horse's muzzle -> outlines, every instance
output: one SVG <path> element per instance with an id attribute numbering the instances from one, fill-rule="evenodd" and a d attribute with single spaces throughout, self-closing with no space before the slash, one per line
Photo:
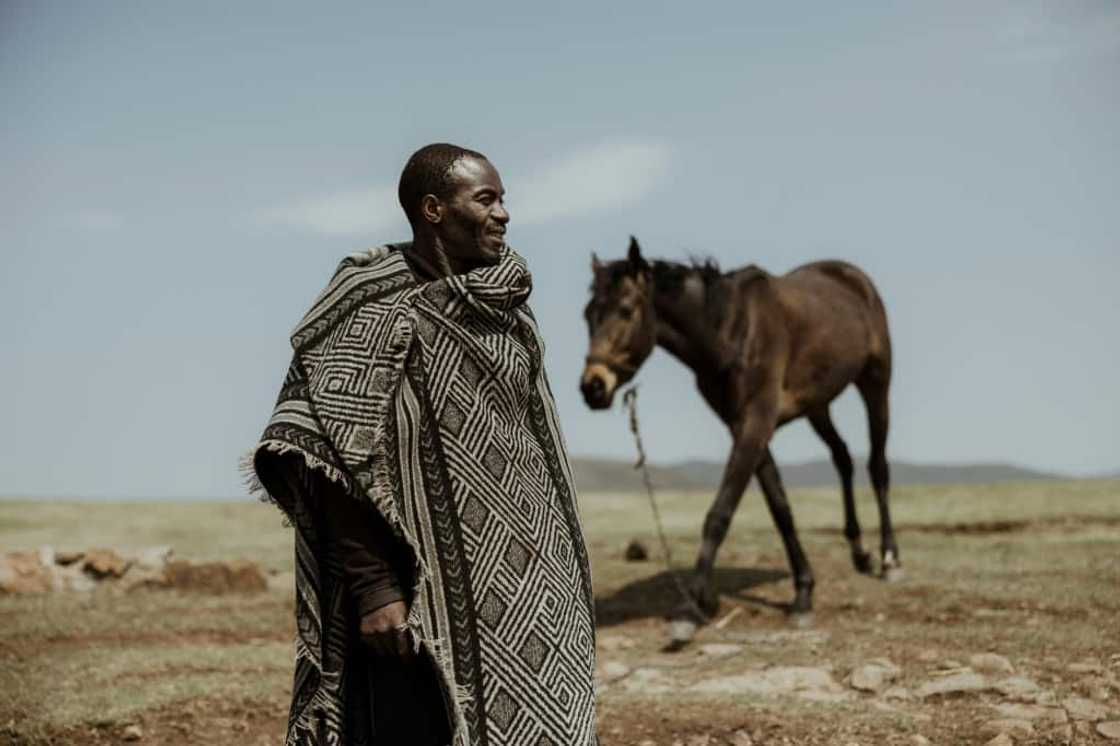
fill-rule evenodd
<path id="1" fill-rule="evenodd" d="M 586 404 L 593 410 L 600 410 L 609 408 L 611 404 L 618 379 L 612 370 L 608 367 L 599 363 L 590 363 L 585 370 L 580 383 L 580 389 Z"/>

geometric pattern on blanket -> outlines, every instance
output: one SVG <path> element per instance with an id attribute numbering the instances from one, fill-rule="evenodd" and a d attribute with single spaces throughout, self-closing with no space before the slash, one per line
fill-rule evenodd
<path id="1" fill-rule="evenodd" d="M 288 743 L 346 743 L 346 702 L 354 700 L 346 665 L 357 641 L 340 599 L 338 572 L 323 554 L 312 495 L 286 493 L 277 486 L 276 471 L 286 467 L 272 456 L 294 454 L 302 467 L 316 469 L 347 486 L 356 499 L 368 499 L 415 555 L 409 624 L 436 664 L 453 726 L 455 745 L 596 744 L 592 680 L 594 665 L 594 616 L 588 559 L 579 524 L 571 469 L 542 363 L 543 343 L 526 303 L 532 284 L 523 260 L 507 248 L 497 265 L 416 286 L 398 249 L 388 247 L 345 262 L 292 337 L 297 353 L 273 416 L 255 456 L 256 472 L 269 495 L 297 526 L 297 667 Z"/>

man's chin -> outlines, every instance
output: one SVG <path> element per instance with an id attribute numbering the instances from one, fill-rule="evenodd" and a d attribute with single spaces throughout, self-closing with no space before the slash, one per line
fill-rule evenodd
<path id="1" fill-rule="evenodd" d="M 480 246 L 481 259 L 491 263 L 496 263 L 499 259 L 505 247 L 505 243 L 504 239 L 492 238 L 487 238 Z"/>

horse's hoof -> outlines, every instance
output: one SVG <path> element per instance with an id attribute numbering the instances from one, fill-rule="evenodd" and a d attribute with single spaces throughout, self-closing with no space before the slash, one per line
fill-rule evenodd
<path id="1" fill-rule="evenodd" d="M 814 615 L 812 611 L 806 611 L 804 612 L 794 612 L 789 615 L 788 620 L 790 625 L 796 629 L 806 629 L 811 628 L 814 624 Z"/>
<path id="2" fill-rule="evenodd" d="M 859 573 L 867 575 L 872 575 L 874 572 L 873 564 L 871 555 L 867 552 L 862 553 L 857 555 L 853 555 L 853 563 L 855 568 Z"/>
<path id="3" fill-rule="evenodd" d="M 675 619 L 669 622 L 669 631 L 670 641 L 667 649 L 678 650 L 692 640 L 695 636 L 698 629 L 698 624 L 690 619 Z"/>
<path id="4" fill-rule="evenodd" d="M 883 568 L 882 575 L 883 580 L 890 583 L 903 581 L 905 578 L 905 571 L 903 567 L 896 565 Z"/>

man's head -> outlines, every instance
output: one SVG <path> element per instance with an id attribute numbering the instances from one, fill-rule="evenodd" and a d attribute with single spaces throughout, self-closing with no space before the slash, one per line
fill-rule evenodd
<path id="1" fill-rule="evenodd" d="M 488 159 L 481 153 L 446 143 L 425 146 L 412 155 L 403 169 L 399 183 L 398 196 L 411 225 L 416 239 L 436 238 L 451 260 L 466 263 L 496 260 L 505 242 L 505 232 L 509 217 L 503 202 L 505 192 L 500 176 Z"/>

